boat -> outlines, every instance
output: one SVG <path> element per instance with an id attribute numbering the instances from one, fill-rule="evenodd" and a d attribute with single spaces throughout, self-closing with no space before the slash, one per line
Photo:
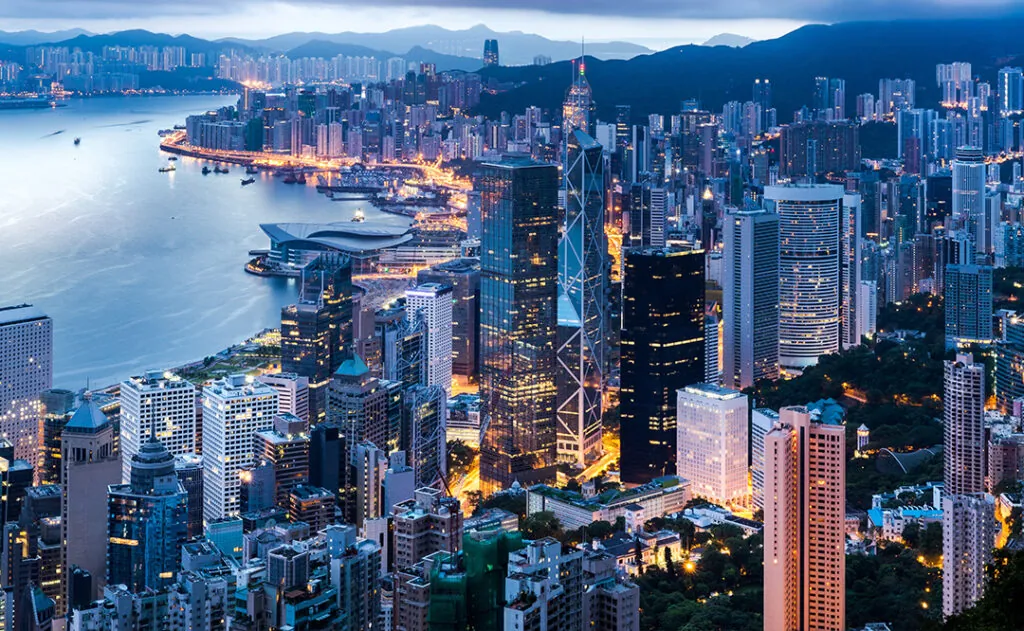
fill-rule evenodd
<path id="1" fill-rule="evenodd" d="M 167 158 L 169 159 L 167 160 L 172 161 L 176 161 L 179 159 L 175 156 L 171 156 Z"/>
<path id="2" fill-rule="evenodd" d="M 176 168 L 173 164 L 163 167 L 161 167 L 157 170 L 161 173 L 172 172 L 176 170 Z"/>
<path id="3" fill-rule="evenodd" d="M 204 166 L 202 170 L 202 174 L 204 175 L 208 175 L 211 171 L 210 167 L 208 166 Z"/>
<path id="4" fill-rule="evenodd" d="M 304 174 L 300 173 L 296 178 L 296 182 L 300 184 L 306 184 L 306 178 Z"/>
<path id="5" fill-rule="evenodd" d="M 250 174 L 250 175 L 259 173 L 258 172 L 258 168 L 254 166 L 251 165 L 246 168 L 246 174 Z"/>
<path id="6" fill-rule="evenodd" d="M 360 223 L 365 221 L 365 214 L 361 208 L 356 210 L 351 220 L 353 222 Z"/>
<path id="7" fill-rule="evenodd" d="M 80 145 L 81 140 L 80 137 L 76 137 L 73 142 L 74 142 L 75 147 L 76 146 Z"/>
<path id="8" fill-rule="evenodd" d="M 251 177 L 250 178 L 244 179 L 241 180 L 241 185 L 244 186 L 254 183 L 256 181 L 255 178 Z"/>
<path id="9" fill-rule="evenodd" d="M 220 165 L 216 165 L 214 168 L 214 173 L 226 174 L 230 172 L 229 168 L 218 166 Z"/>
<path id="10" fill-rule="evenodd" d="M 288 184 L 294 184 L 298 182 L 298 181 L 294 173 L 290 173 L 283 178 L 283 183 Z"/>

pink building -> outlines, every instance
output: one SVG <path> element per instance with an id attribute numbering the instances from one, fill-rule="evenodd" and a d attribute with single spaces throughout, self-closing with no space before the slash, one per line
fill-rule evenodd
<path id="1" fill-rule="evenodd" d="M 765 437 L 764 528 L 764 627 L 766 631 L 845 631 L 845 426 L 836 419 L 822 418 L 802 407 L 788 407 L 780 410 L 778 421 Z"/>

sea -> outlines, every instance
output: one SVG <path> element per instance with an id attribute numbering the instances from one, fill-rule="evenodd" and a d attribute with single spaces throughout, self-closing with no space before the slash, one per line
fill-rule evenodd
<path id="1" fill-rule="evenodd" d="M 295 301 L 298 290 L 294 279 L 256 277 L 243 271 L 250 250 L 267 248 L 270 242 L 258 226 L 262 223 L 347 221 L 361 207 L 369 222 L 405 222 L 404 218 L 388 215 L 361 201 L 333 202 L 315 191 L 315 177 L 304 187 L 261 172 L 253 185 L 240 186 L 245 169 L 232 165 L 229 174 L 202 175 L 203 160 L 183 157 L 172 163 L 160 149 L 158 131 L 184 123 L 185 116 L 236 103 L 236 96 L 190 96 L 107 97 L 69 100 L 67 108 L 0 111 L 0 306 L 32 302 L 52 318 L 54 329 L 54 386 L 75 389 L 109 385 L 147 370 L 163 370 L 211 355 L 265 328 L 280 325 L 280 308 Z M 177 171 L 161 174 L 157 169 L 173 163 Z"/>

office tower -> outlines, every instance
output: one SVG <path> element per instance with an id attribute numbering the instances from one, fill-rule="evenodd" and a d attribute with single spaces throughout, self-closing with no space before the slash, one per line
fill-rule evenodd
<path id="1" fill-rule="evenodd" d="M 944 279 L 945 340 L 947 349 L 967 346 L 971 344 L 990 344 L 993 338 L 992 315 L 993 311 L 992 284 L 993 267 L 985 265 L 962 264 L 958 265 L 946 265 Z"/>
<path id="2" fill-rule="evenodd" d="M 764 510 L 765 498 L 764 494 L 765 486 L 765 437 L 779 419 L 778 412 L 765 408 L 758 408 L 751 411 L 750 434 L 750 470 L 752 501 L 755 508 Z"/>
<path id="3" fill-rule="evenodd" d="M 841 285 L 841 345 L 843 349 L 854 347 L 860 344 L 860 338 L 857 332 L 857 315 L 858 311 L 857 294 L 861 279 L 862 254 L 861 239 L 862 230 L 861 213 L 861 195 L 848 193 L 843 196 L 842 204 L 841 263 Z"/>
<path id="4" fill-rule="evenodd" d="M 174 467 L 179 482 L 186 493 L 187 503 L 186 526 L 187 538 L 191 541 L 198 539 L 203 533 L 203 462 L 202 457 L 194 454 L 186 454 L 175 457 Z"/>
<path id="5" fill-rule="evenodd" d="M 690 481 L 693 495 L 705 498 L 713 503 L 724 506 L 742 506 L 750 496 L 748 488 L 748 397 L 737 391 L 705 383 L 685 386 L 677 391 L 677 443 L 676 474 Z"/>
<path id="6" fill-rule="evenodd" d="M 720 359 L 721 359 L 719 350 L 722 331 L 722 321 L 718 314 L 718 307 L 716 303 L 706 304 L 706 310 L 704 320 L 704 383 L 720 385 L 721 380 Z"/>
<path id="7" fill-rule="evenodd" d="M 403 418 L 402 443 L 407 456 L 407 461 L 414 471 L 416 488 L 427 487 L 441 487 L 447 477 L 447 459 L 445 421 L 447 401 L 444 391 L 437 386 L 418 386 L 405 391 L 403 404 L 404 408 Z"/>
<path id="8" fill-rule="evenodd" d="M 294 373 L 285 372 L 281 373 L 260 375 L 257 380 L 273 388 L 278 394 L 279 413 L 287 413 L 292 414 L 305 421 L 309 421 L 309 378 Z"/>
<path id="9" fill-rule="evenodd" d="M 345 436 L 339 433 L 339 427 L 322 424 L 310 428 L 310 484 L 333 491 L 340 502 L 346 495 L 345 489 L 349 455 L 345 450 Z"/>
<path id="10" fill-rule="evenodd" d="M 38 309 L 27 304 L 0 307 L 0 390 L 0 436 L 10 441 L 15 447 L 15 457 L 35 463 L 37 455 L 37 437 L 41 415 L 39 397 L 42 392 L 52 387 L 52 320 Z"/>
<path id="11" fill-rule="evenodd" d="M 292 489 L 289 496 L 288 515 L 291 521 L 307 523 L 311 532 L 317 532 L 335 521 L 336 498 L 333 492 L 323 488 L 300 484 Z"/>
<path id="12" fill-rule="evenodd" d="M 764 507 L 764 613 L 765 629 L 807 629 L 843 631 L 845 627 L 845 428 L 839 420 L 816 416 L 805 407 L 787 407 L 780 410 L 778 422 L 765 436 Z"/>
<path id="13" fill-rule="evenodd" d="M 0 438 L 0 488 L 2 492 L 0 496 L 0 528 L 6 523 L 19 521 L 27 490 L 33 486 L 34 473 L 32 465 L 26 461 L 13 458 L 14 446 L 8 441 Z"/>
<path id="14" fill-rule="evenodd" d="M 427 350 L 424 385 L 429 386 L 438 385 L 444 390 L 446 397 L 450 394 L 452 381 L 453 291 L 452 286 L 435 283 L 426 283 L 405 291 L 407 317 L 413 319 L 418 315 L 422 316 L 427 330 Z"/>
<path id="15" fill-rule="evenodd" d="M 0 584 L 2 588 L 0 595 L 0 604 L 3 610 L 2 622 L 5 629 L 35 629 L 31 621 L 33 608 L 22 606 L 27 594 L 31 594 L 40 579 L 40 561 L 37 541 L 28 527 L 15 523 L 9 523 L 2 527 L 2 565 L 0 565 Z"/>
<path id="16" fill-rule="evenodd" d="M 257 460 L 252 464 L 245 467 L 239 471 L 240 486 L 239 491 L 239 511 L 242 515 L 249 514 L 258 514 L 271 509 L 277 506 L 276 487 L 276 477 L 273 465 L 265 460 Z M 287 495 L 284 505 L 286 509 L 288 500 Z"/>
<path id="17" fill-rule="evenodd" d="M 433 283 L 447 284 L 453 288 L 452 325 L 452 373 L 465 379 L 476 378 L 478 371 L 478 348 L 480 277 L 480 265 L 478 259 L 462 258 L 438 264 L 417 274 L 418 284 Z"/>
<path id="18" fill-rule="evenodd" d="M 626 483 L 643 483 L 674 472 L 676 457 L 676 418 L 674 406 L 677 389 L 702 381 L 704 374 L 704 251 L 673 248 L 627 250 L 625 254 L 621 340 L 621 478 Z"/>
<path id="19" fill-rule="evenodd" d="M 986 185 L 986 167 L 982 148 L 963 146 L 956 149 L 956 155 L 952 162 L 952 203 L 950 213 L 954 226 L 969 232 L 973 239 L 978 252 L 984 252 L 982 236 Z"/>
<path id="20" fill-rule="evenodd" d="M 371 442 L 388 453 L 401 447 L 401 389 L 398 383 L 371 377 L 368 366 L 356 355 L 344 363 L 335 374 L 328 389 L 328 412 L 326 425 L 337 428 L 345 438 L 347 453 L 351 453 L 352 446 L 361 441 Z"/>
<path id="21" fill-rule="evenodd" d="M 300 375 L 308 380 L 309 415 L 311 420 L 319 421 L 325 410 L 326 388 L 331 376 L 331 343 L 330 316 L 326 309 L 314 303 L 301 303 L 284 307 L 281 312 L 282 366 L 283 371 Z"/>
<path id="22" fill-rule="evenodd" d="M 567 91 L 563 102 L 562 123 L 562 133 L 564 138 L 571 140 L 573 133 L 578 130 L 584 134 L 591 133 L 591 124 L 595 108 L 591 88 L 586 78 L 584 57 L 581 56 L 578 60 L 574 60 L 574 70 L 578 65 L 578 70 L 574 75 L 573 83 Z"/>
<path id="23" fill-rule="evenodd" d="M 174 457 L 155 436 L 155 431 L 131 458 L 129 470 L 129 483 L 109 486 L 107 493 L 107 535 L 106 580 L 109 585 L 125 585 L 133 593 L 147 589 L 162 590 L 175 583 L 181 564 L 181 548 L 187 540 L 187 494 L 176 476 Z"/>
<path id="24" fill-rule="evenodd" d="M 131 377 L 120 384 L 121 406 L 120 440 L 122 455 L 122 480 L 128 483 L 133 456 L 139 453 L 143 444 L 148 440 L 155 428 L 155 436 L 173 456 L 192 454 L 198 452 L 196 440 L 196 389 L 191 383 L 174 375 L 157 371 L 148 371 L 143 376 Z"/>
<path id="25" fill-rule="evenodd" d="M 779 255 L 779 361 L 781 367 L 799 370 L 816 364 L 820 355 L 834 353 L 840 351 L 843 290 L 844 192 L 839 185 L 784 185 L 765 187 L 765 202 L 779 217 L 780 248 Z"/>
<path id="26" fill-rule="evenodd" d="M 564 175 L 565 209 L 558 249 L 558 283 L 557 418 L 557 452 L 559 461 L 583 465 L 601 454 L 602 399 L 604 388 L 605 349 L 607 336 L 607 315 L 606 292 L 608 260 L 604 224 L 604 168 L 603 147 L 578 128 L 567 139 Z"/>
<path id="27" fill-rule="evenodd" d="M 287 507 L 291 490 L 297 485 L 309 482 L 310 443 L 308 422 L 293 414 L 285 413 L 274 415 L 271 427 L 253 433 L 253 447 L 254 461 L 267 463 L 272 466 L 274 474 L 274 505 L 282 508 Z"/>
<path id="28" fill-rule="evenodd" d="M 26 492 L 20 525 L 27 526 L 28 535 L 36 540 L 37 551 L 39 558 L 39 584 L 47 597 L 54 601 L 57 615 L 64 615 L 64 605 L 62 560 L 61 517 L 62 491 L 58 480 L 58 484 L 49 484 L 28 488 Z"/>
<path id="29" fill-rule="evenodd" d="M 740 389 L 750 387 L 762 379 L 777 380 L 779 372 L 779 217 L 765 210 L 729 210 L 723 223 L 724 230 L 722 311 L 723 315 L 723 383 L 727 387 Z"/>
<path id="30" fill-rule="evenodd" d="M 481 398 L 491 421 L 483 439 L 480 464 L 481 489 L 485 495 L 511 485 L 516 480 L 525 485 L 554 479 L 556 451 L 556 414 L 557 268 L 556 264 L 559 173 L 557 167 L 522 158 L 512 157 L 483 165 L 475 184 L 482 197 L 481 290 Z"/>
<path id="31" fill-rule="evenodd" d="M 794 178 L 807 177 L 813 178 L 823 173 L 840 173 L 857 169 L 861 158 L 859 135 L 859 123 L 843 121 L 837 122 L 811 121 L 782 126 L 780 140 L 780 175 Z M 808 147 L 816 147 L 818 151 L 813 151 Z"/>
<path id="32" fill-rule="evenodd" d="M 61 486 L 63 493 L 61 511 L 61 539 L 64 543 L 62 557 L 65 603 L 73 603 L 68 597 L 72 566 L 80 568 L 92 576 L 87 601 L 93 600 L 105 574 L 107 510 L 106 494 L 108 485 L 117 485 L 122 480 L 120 454 L 115 451 L 115 439 L 113 426 L 93 400 L 88 395 L 65 427 L 62 437 L 62 467 Z"/>
<path id="33" fill-rule="evenodd" d="M 352 485 L 354 489 L 355 499 L 352 514 L 346 517 L 359 528 L 363 528 L 366 521 L 384 517 L 384 482 L 388 464 L 387 455 L 370 442 L 361 442 L 354 445 L 350 460 Z"/>
<path id="34" fill-rule="evenodd" d="M 239 472 L 253 461 L 253 435 L 258 431 L 271 427 L 278 408 L 278 394 L 273 388 L 258 382 L 251 382 L 243 375 L 230 375 L 204 387 L 202 397 L 204 516 L 206 522 L 237 515 L 240 511 L 239 491 L 240 483 Z"/>
<path id="35" fill-rule="evenodd" d="M 40 394 L 41 414 L 41 422 L 42 430 L 40 434 L 42 442 L 39 451 L 36 469 L 36 476 L 38 484 L 60 484 L 61 474 L 61 435 L 75 408 L 75 394 L 68 390 L 58 389 L 47 389 Z"/>
<path id="36" fill-rule="evenodd" d="M 1024 71 L 1019 67 L 1004 67 L 998 71 L 997 89 L 998 93 L 998 109 L 1001 116 L 1009 116 L 1024 113 Z"/>
<path id="37" fill-rule="evenodd" d="M 410 567 L 427 555 L 440 551 L 456 553 L 461 549 L 463 536 L 463 516 L 458 499 L 446 496 L 443 491 L 433 488 L 421 488 L 416 490 L 413 499 L 398 503 L 393 509 L 394 533 L 395 568 L 401 569 Z"/>
<path id="38" fill-rule="evenodd" d="M 497 39 L 486 39 L 484 43 L 483 61 L 485 66 L 496 66 L 500 65 L 499 47 Z"/>

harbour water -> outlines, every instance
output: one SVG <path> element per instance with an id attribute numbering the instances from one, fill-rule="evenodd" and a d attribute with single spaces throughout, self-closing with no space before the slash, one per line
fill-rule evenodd
<path id="1" fill-rule="evenodd" d="M 365 202 L 332 202 L 309 186 L 290 185 L 263 172 L 251 186 L 239 185 L 245 169 L 232 165 L 230 174 L 202 175 L 203 161 L 182 157 L 171 174 L 157 171 L 170 163 L 159 149 L 158 131 L 184 122 L 185 116 L 236 102 L 233 96 L 170 96 L 166 97 L 118 97 L 75 100 L 62 109 L 0 111 L 0 304 L 33 302 L 54 319 L 54 384 L 72 389 L 109 384 L 147 369 L 162 369 L 213 354 L 263 328 L 280 324 L 280 307 L 295 301 L 295 280 L 256 277 L 243 272 L 248 251 L 269 245 L 259 223 L 347 221 L 361 207 L 370 221 L 407 221 L 378 211 Z"/>

